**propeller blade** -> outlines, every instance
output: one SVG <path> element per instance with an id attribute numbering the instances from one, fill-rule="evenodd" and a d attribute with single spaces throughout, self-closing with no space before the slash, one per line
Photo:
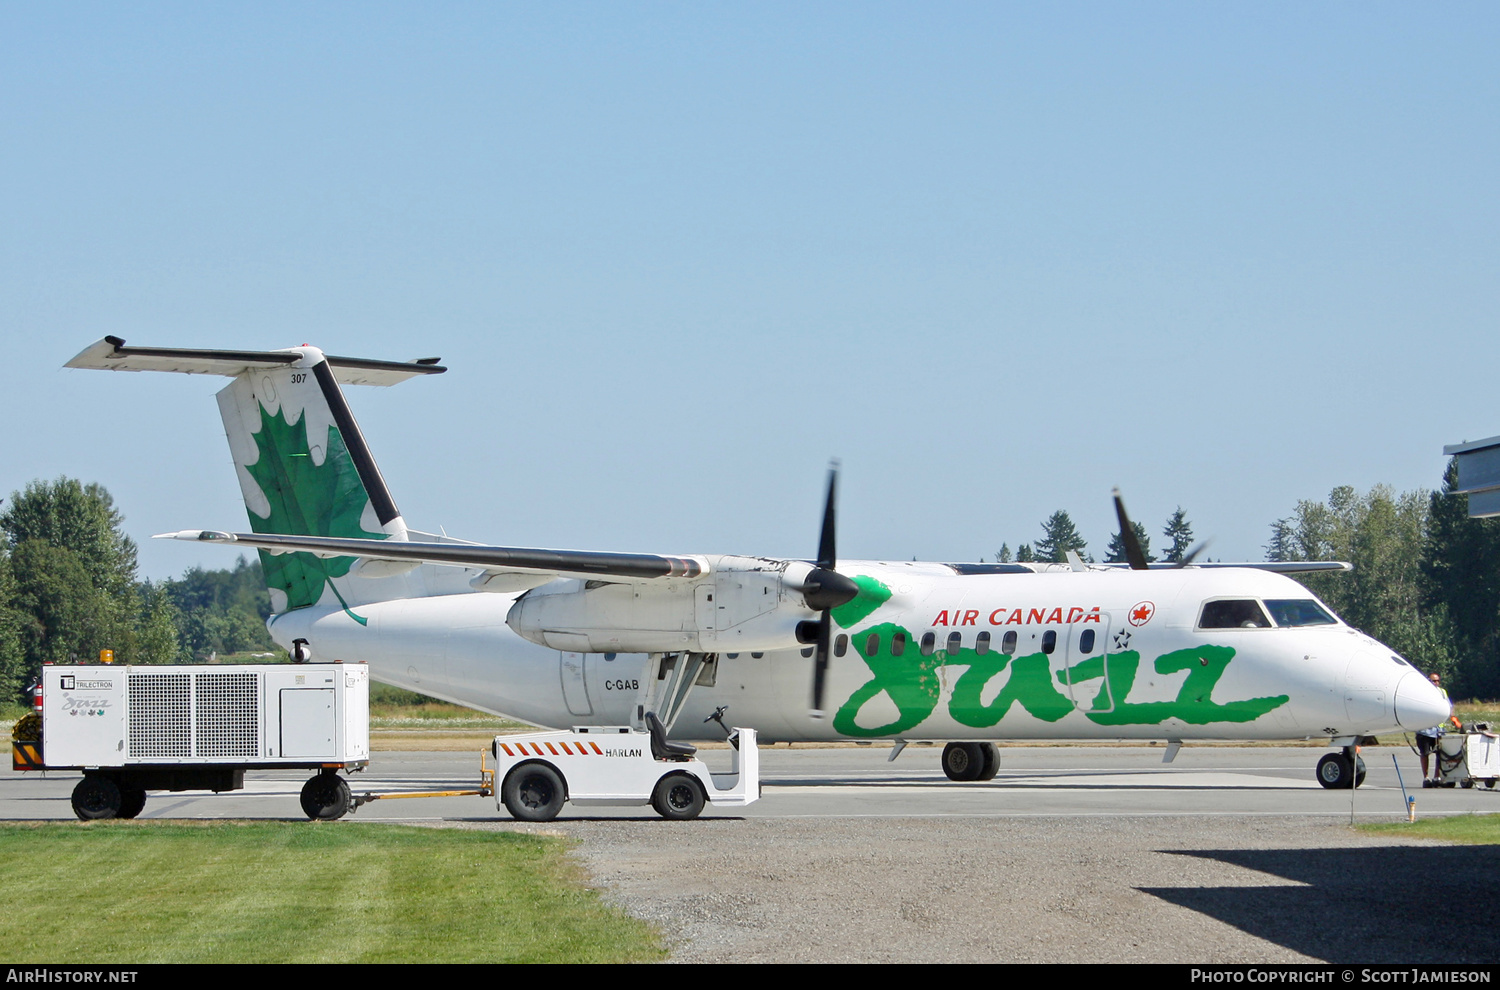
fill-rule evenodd
<path id="1" fill-rule="evenodd" d="M 812 718 L 825 718 L 823 703 L 832 632 L 831 609 L 852 600 L 860 591 L 854 581 L 836 572 L 836 499 L 839 462 L 833 459 L 830 464 L 816 566 L 804 582 L 804 598 L 808 607 L 819 611 L 816 629 L 811 707 Z M 799 623 L 799 639 L 811 630 L 805 628 L 811 623 Z"/>
<path id="2" fill-rule="evenodd" d="M 1208 547 L 1210 541 L 1204 540 L 1188 551 L 1184 556 L 1182 560 L 1176 563 L 1175 567 L 1180 568 L 1187 566 Z"/>
<path id="3" fill-rule="evenodd" d="M 818 567 L 832 570 L 836 565 L 835 533 L 836 525 L 836 493 L 839 464 L 838 460 L 832 460 L 830 464 L 817 563 Z"/>
<path id="4" fill-rule="evenodd" d="M 1119 488 L 1114 488 L 1113 493 L 1114 503 L 1120 527 L 1120 534 L 1127 561 L 1132 570 L 1147 570 L 1148 565 L 1145 554 L 1138 540 L 1133 526 L 1127 514 Z"/>
<path id="5" fill-rule="evenodd" d="M 832 620 L 829 612 L 825 611 L 819 615 L 812 690 L 811 714 L 813 718 L 822 718 L 826 715 L 823 705 L 824 689 L 830 649 Z"/>

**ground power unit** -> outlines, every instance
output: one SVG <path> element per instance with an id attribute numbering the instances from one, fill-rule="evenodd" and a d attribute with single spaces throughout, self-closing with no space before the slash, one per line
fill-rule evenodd
<path id="1" fill-rule="evenodd" d="M 73 809 L 81 819 L 133 818 L 143 810 L 148 791 L 235 790 L 243 787 L 245 770 L 311 769 L 317 771 L 302 789 L 301 805 L 311 819 L 336 819 L 349 809 L 351 794 L 339 771 L 362 769 L 369 761 L 369 676 L 365 664 L 149 666 L 59 665 L 43 667 L 39 739 L 18 738 L 35 732 L 19 731 L 13 745 L 13 764 L 17 770 L 80 770 L 85 774 L 72 794 Z"/>

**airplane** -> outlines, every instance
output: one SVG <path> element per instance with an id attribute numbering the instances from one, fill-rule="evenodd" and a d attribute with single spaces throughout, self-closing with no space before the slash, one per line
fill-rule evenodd
<path id="1" fill-rule="evenodd" d="M 809 560 L 716 554 L 656 554 L 503 547 L 470 542 L 408 528 L 347 404 L 341 385 L 385 386 L 446 371 L 436 358 L 400 362 L 332 356 L 312 346 L 256 351 L 139 347 L 111 335 L 82 350 L 65 367 L 219 375 L 232 380 L 216 395 L 252 532 L 194 529 L 161 536 L 259 551 L 273 606 L 267 629 L 295 661 L 363 661 L 377 681 L 541 726 L 634 725 L 657 717 L 675 739 L 709 739 L 724 705 L 767 741 L 891 740 L 893 760 L 910 741 L 942 742 L 942 769 L 951 780 L 992 780 L 1000 762 L 994 740 L 1166 740 L 1169 763 L 1185 741 L 1329 739 L 1314 775 L 1325 788 L 1358 786 L 1365 775 L 1357 748 L 1364 737 L 1437 725 L 1452 713 L 1447 698 L 1395 651 L 1347 625 L 1289 574 L 1350 567 L 1340 562 L 1207 563 L 1147 564 L 1117 491 L 1114 499 L 1129 564 L 988 563 L 838 560 L 836 552 L 836 468 L 830 471 L 817 557 Z"/>

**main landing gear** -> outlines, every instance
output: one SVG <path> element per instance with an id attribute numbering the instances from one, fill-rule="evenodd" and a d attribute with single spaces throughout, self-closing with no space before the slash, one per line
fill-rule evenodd
<path id="1" fill-rule="evenodd" d="M 1316 773 L 1318 781 L 1325 789 L 1345 789 L 1362 786 L 1366 776 L 1366 767 L 1363 759 L 1358 756 L 1355 747 L 1345 747 L 1341 753 L 1330 753 L 1322 757 L 1317 764 Z"/>
<path id="2" fill-rule="evenodd" d="M 999 768 L 999 756 L 997 747 L 991 742 L 947 743 L 942 755 L 942 767 L 949 780 L 964 782 L 973 781 L 988 781 L 995 777 Z"/>

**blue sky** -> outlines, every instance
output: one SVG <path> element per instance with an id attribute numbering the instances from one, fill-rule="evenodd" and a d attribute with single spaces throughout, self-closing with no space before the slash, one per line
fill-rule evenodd
<path id="1" fill-rule="evenodd" d="M 67 358 L 108 332 L 138 344 L 254 348 L 313 343 L 333 353 L 402 359 L 440 354 L 451 372 L 391 389 L 351 389 L 350 401 L 410 524 L 501 544 L 673 552 L 814 553 L 825 460 L 843 458 L 841 555 L 970 560 L 1035 537 L 1053 509 L 1068 508 L 1098 554 L 1114 528 L 1108 493 L 1116 483 L 1153 536 L 1179 503 L 1220 559 L 1260 559 L 1271 521 L 1340 484 L 1432 488 L 1442 473 L 1441 445 L 1500 433 L 1494 378 L 1500 247 L 1500 7 L 1458 4 L 35 4 L 0 5 L 0 326 L 5 345 L 0 490 L 62 473 L 104 483 L 116 497 L 150 578 L 230 563 L 222 550 L 146 540 L 152 532 L 245 524 L 212 394 L 223 380 L 60 371 Z"/>

